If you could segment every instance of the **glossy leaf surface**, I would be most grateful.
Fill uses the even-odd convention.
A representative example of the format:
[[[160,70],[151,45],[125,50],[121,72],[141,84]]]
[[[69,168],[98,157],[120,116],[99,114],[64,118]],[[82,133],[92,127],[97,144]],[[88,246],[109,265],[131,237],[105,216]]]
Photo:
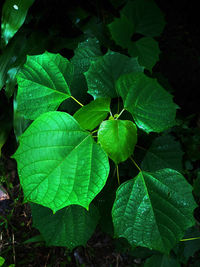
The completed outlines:
[[[23,188],[25,199],[30,201],[50,208],[55,212],[60,209],[69,205],[76,204],[88,208],[90,203],[93,199],[101,190],[105,183],[109,173],[109,165],[107,156],[100,146],[95,143],[89,132],[84,131],[73,117],[66,113],[54,111],[55,112],[48,112],[38,117],[20,137],[20,144],[14,156],[17,161],[19,175],[21,184]]]
[[[117,82],[117,89],[124,102],[124,106],[132,115],[138,127],[142,129],[148,133],[153,131],[154,132],[160,132],[170,127],[175,125],[175,120],[176,110],[177,106],[173,103],[172,96],[158,83],[156,79],[149,78],[145,74],[141,73],[134,73],[121,76]]]
[[[141,168],[144,170],[149,171],[155,171],[164,168],[169,168],[174,169],[178,171],[182,171],[182,162],[183,152],[181,149],[180,143],[174,140],[175,139],[171,136],[167,135],[165,136],[161,136],[156,138],[152,143],[152,144],[147,151],[145,156],[142,162]]]
[[[107,120],[102,122],[99,128],[98,133],[98,141],[101,145],[104,150],[113,161],[117,164],[124,161],[130,156],[133,154],[134,149],[135,145],[137,142],[137,130],[136,126],[132,121],[124,120]]]
[[[119,187],[113,207],[112,213],[116,237],[125,237],[131,245],[142,246],[161,251],[163,253],[169,253],[172,248],[184,235],[185,230],[193,225],[195,222],[193,218],[193,211],[196,206],[192,194],[192,189],[191,185],[187,183],[184,177],[176,171],[171,169],[163,169],[154,173],[141,172],[133,179],[126,182]]]
[[[152,38],[148,37],[144,37],[135,42],[132,42],[129,46],[128,50],[130,55],[133,57],[138,57],[138,62],[147,69],[151,71],[153,67],[159,59],[160,50],[158,44],[159,43]]]
[[[78,121],[82,128],[89,130],[92,130],[98,126],[107,116],[110,110],[110,99],[108,98],[100,98],[91,102],[87,105],[86,105],[81,108],[75,113],[73,117]]]
[[[115,83],[119,77],[123,74],[133,72],[143,72],[144,68],[139,65],[137,59],[128,57],[119,53],[110,51],[108,53],[101,57],[99,59],[92,63],[89,69],[85,74],[88,86],[88,93],[92,95],[94,99],[98,98],[107,97],[113,98],[118,96],[115,87]]]
[[[69,61],[58,54],[54,54],[47,52],[43,54],[34,56],[27,56],[27,60],[22,70],[18,73],[17,77],[18,87],[17,101],[18,107],[18,112],[23,114],[25,117],[33,120],[43,113],[50,111],[56,110],[63,101],[71,96],[69,87],[73,76],[73,65]]]
[[[89,212],[82,207],[75,205],[70,206],[62,209],[53,214],[51,210],[40,205],[32,204],[31,207],[33,219],[33,226],[39,230],[44,238],[48,246],[63,246],[72,249],[78,246],[85,246],[88,240],[93,233],[96,227],[99,218],[99,214],[97,209],[92,205],[90,205]]]
[[[134,25],[134,31],[137,33],[143,34],[143,35],[151,37],[158,36],[162,33],[165,23],[164,17],[161,11],[158,7],[153,0],[137,0],[133,1],[128,1],[128,2],[123,9],[122,12]]]
[[[34,2],[34,0],[6,0],[3,6],[2,15],[2,22],[1,26],[2,34],[2,38],[4,41],[6,45],[9,41],[14,35],[22,25],[24,23],[28,10],[30,7]]]

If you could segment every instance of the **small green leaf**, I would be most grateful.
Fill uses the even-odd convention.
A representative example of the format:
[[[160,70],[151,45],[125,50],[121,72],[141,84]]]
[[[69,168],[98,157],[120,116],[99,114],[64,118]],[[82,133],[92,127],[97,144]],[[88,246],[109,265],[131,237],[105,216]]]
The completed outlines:
[[[181,266],[177,260],[173,258],[166,255],[161,255],[157,254],[159,255],[154,255],[147,259],[144,264],[144,267],[153,267],[151,266],[156,267],[181,267]]]
[[[134,26],[132,22],[125,16],[122,14],[120,18],[115,18],[113,22],[108,25],[109,30],[110,30],[112,37],[113,40],[119,45],[123,48],[127,48],[129,47],[129,43],[131,43],[131,38],[133,34],[134,30]]]
[[[179,240],[183,238],[185,230],[194,225],[195,221],[192,213],[197,206],[193,198],[191,185],[187,183],[184,177],[176,171],[171,169],[163,169],[153,173],[141,172],[133,179],[126,182],[120,186],[117,192],[115,202],[113,206],[112,214],[113,218],[115,233],[117,237],[125,237],[131,245],[142,246],[157,250],[163,253],[168,254],[173,247]]]
[[[105,153],[99,145],[95,143],[90,133],[83,130],[78,123],[73,117],[66,113],[54,111],[45,113],[38,117],[19,138],[20,143],[19,147],[13,157],[16,159],[18,166],[18,171],[25,198],[30,201],[50,208],[55,212],[60,209],[69,205],[76,204],[88,208],[90,203],[94,198],[102,189],[106,182],[109,172],[109,166],[108,159]]]
[[[32,204],[31,207],[33,219],[33,227],[37,228],[41,233],[45,240],[48,246],[62,246],[72,249],[78,246],[85,246],[88,240],[93,233],[95,229],[99,219],[99,214],[97,210],[94,205],[90,205],[89,211],[87,211],[83,208],[79,206],[73,205],[62,209],[53,214],[51,210],[47,208],[34,204]]]
[[[143,170],[149,171],[153,172],[154,171],[165,168],[169,168],[174,169],[178,171],[182,171],[182,162],[183,152],[181,149],[180,143],[176,141],[175,141],[173,136],[165,135],[167,136],[162,136],[158,137],[153,141],[144,158],[141,166]]]
[[[17,99],[18,108],[18,112],[23,114],[25,117],[33,120],[43,113],[50,111],[56,110],[63,101],[71,96],[69,87],[73,76],[73,65],[69,61],[58,54],[54,54],[47,52],[43,54],[34,56],[28,56],[26,63],[21,71],[17,74],[18,90]]]
[[[9,41],[14,35],[22,25],[24,23],[28,10],[32,4],[33,4],[34,0],[6,0],[3,6],[2,15],[2,22],[1,26],[2,34],[2,38],[4,41],[6,45]]]
[[[164,17],[161,11],[158,7],[153,0],[136,0],[134,1],[128,1],[128,2],[123,9],[122,8],[121,14],[123,14],[133,23],[134,27],[134,32],[139,33],[149,37],[159,36],[162,32],[165,25],[165,22]]]
[[[171,127],[175,125],[175,121],[176,111],[177,105],[173,102],[172,97],[156,80],[148,77],[142,73],[133,73],[127,74],[121,76],[117,82],[117,89],[124,102],[124,106],[132,115],[138,127],[142,129],[148,133],[153,131],[154,132],[160,132]]]
[[[133,154],[134,149],[135,145],[137,142],[137,130],[136,126],[133,122],[126,120],[106,120],[108,121],[103,121],[100,126],[98,132],[98,141],[101,145],[104,150],[113,161],[117,164],[124,161],[130,156]]]
[[[5,259],[4,258],[0,256],[0,266],[4,266],[3,265],[5,261]]]
[[[82,107],[75,113],[73,117],[76,119],[83,129],[92,130],[98,126],[107,116],[110,110],[110,99],[108,98],[99,98]]]
[[[130,58],[126,56],[116,52],[110,51],[104,55],[94,62],[91,65],[88,71],[84,73],[87,81],[88,87],[88,93],[92,95],[95,98],[93,99],[105,97],[113,98],[118,96],[115,87],[115,83],[120,76],[121,75],[126,73],[137,72],[143,72],[144,68],[139,65],[136,58]]]
[[[140,65],[151,71],[153,67],[159,59],[160,50],[159,47],[158,42],[156,41],[152,38],[148,37],[144,37],[135,42],[130,43],[129,47],[128,48],[129,54],[134,57],[138,57],[138,61]]]

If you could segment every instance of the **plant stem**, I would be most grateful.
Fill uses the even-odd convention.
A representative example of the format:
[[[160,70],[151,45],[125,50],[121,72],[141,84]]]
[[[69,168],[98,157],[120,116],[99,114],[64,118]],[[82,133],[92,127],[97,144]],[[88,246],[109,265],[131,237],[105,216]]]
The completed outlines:
[[[117,164],[116,167],[117,175],[118,185],[120,185],[119,173],[119,169]]]
[[[139,171],[142,172],[142,171],[138,165],[132,157],[130,157],[131,160]]]
[[[195,238],[182,239],[179,241],[188,241],[193,240],[200,239],[200,237],[193,237]]]
[[[115,119],[117,120],[125,110],[126,109],[122,109],[117,118]]]
[[[77,100],[77,99],[72,96],[70,97],[81,106],[83,107],[84,105]]]

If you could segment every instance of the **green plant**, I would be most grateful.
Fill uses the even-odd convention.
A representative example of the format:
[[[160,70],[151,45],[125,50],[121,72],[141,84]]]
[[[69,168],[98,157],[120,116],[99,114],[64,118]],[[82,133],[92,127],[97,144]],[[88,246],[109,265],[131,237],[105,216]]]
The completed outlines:
[[[154,163],[154,158],[152,164],[148,164],[148,172],[145,163],[151,150],[147,151],[142,171],[135,162],[136,155],[132,156],[138,138],[137,127],[148,133],[153,132],[161,132],[176,124],[175,120],[176,106],[172,101],[172,97],[156,80],[144,74],[136,59],[126,57],[118,53],[110,51],[92,62],[88,70],[84,73],[90,93],[95,100],[84,106],[71,95],[70,87],[75,76],[73,64],[61,56],[47,52],[41,55],[29,56],[24,66],[17,76],[18,88],[17,100],[19,112],[29,119],[34,120],[28,128],[19,138],[19,147],[14,155],[17,162],[20,180],[24,193],[25,200],[35,203],[32,207],[34,224],[40,231],[49,245],[62,245],[71,248],[85,243],[95,228],[99,217],[97,208],[90,204],[109,180],[109,166],[108,157],[113,160],[116,166],[119,184],[118,165],[130,158],[140,171],[137,176],[121,184],[117,191],[112,210],[113,223],[116,237],[124,237],[134,246],[141,245],[167,254],[184,235],[185,230],[194,224],[193,211],[196,206],[192,196],[192,188],[178,171],[170,168],[172,164],[165,161],[159,163],[156,169],[150,170]],[[73,116],[65,112],[55,111],[61,103],[68,98],[72,98],[82,106]],[[119,106],[123,105],[122,111],[113,115],[110,97],[120,100]],[[129,111],[134,120],[121,120],[122,113]],[[165,146],[169,145],[171,139],[169,136]],[[165,141],[166,137],[162,136],[161,142]],[[110,117],[106,119],[110,112]]]
[[[17,24],[5,16],[5,25],[12,25],[12,31],[8,26],[3,27],[3,45],[10,43],[1,57],[2,61],[6,58],[5,71],[1,73],[0,79],[1,85],[6,84],[5,90],[8,96],[12,95],[16,82],[19,88],[14,99],[14,130],[19,146],[13,157],[17,162],[18,173],[26,202],[30,203],[33,219],[33,226],[42,233],[38,240],[44,240],[49,246],[65,246],[72,249],[80,245],[85,245],[98,224],[106,232],[116,238],[125,237],[130,245],[130,250],[139,246],[168,254],[184,236],[186,230],[196,224],[192,213],[197,206],[193,198],[191,186],[182,174],[182,152],[180,144],[175,138],[170,128],[177,125],[176,118],[177,105],[173,101],[173,97],[155,78],[152,70],[159,58],[160,49],[155,37],[160,35],[165,23],[163,15],[153,1],[136,0],[127,2],[120,12],[120,16],[107,23],[112,45],[103,53],[98,38],[85,34],[80,42],[75,46],[74,55],[70,60],[55,52],[34,53],[25,51],[27,47],[19,53],[20,63],[12,62],[13,54],[18,47],[21,38],[11,39],[23,22],[29,7],[34,1],[25,6]],[[152,264],[155,260],[171,262],[177,261],[156,253],[144,264]],[[133,42],[131,37],[137,34],[144,35],[138,40]],[[4,135],[0,147],[6,142]],[[5,1],[9,3],[13,7],[13,1]],[[10,79],[7,71],[13,74]],[[4,10],[8,10],[5,4]]]

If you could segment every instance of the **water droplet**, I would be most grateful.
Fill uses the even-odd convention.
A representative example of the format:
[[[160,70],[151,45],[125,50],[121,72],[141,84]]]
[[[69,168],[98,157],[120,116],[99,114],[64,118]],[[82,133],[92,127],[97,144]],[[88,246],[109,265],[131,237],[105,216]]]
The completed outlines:
[[[14,7],[13,8],[16,10],[20,9],[19,8],[16,4],[12,6]]]

